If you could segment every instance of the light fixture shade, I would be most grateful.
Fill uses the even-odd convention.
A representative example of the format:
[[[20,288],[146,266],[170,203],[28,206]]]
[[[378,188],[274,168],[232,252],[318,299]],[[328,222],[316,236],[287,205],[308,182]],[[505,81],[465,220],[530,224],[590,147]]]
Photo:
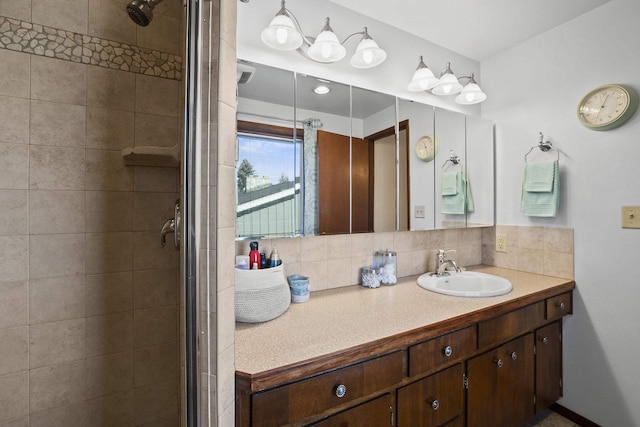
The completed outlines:
[[[435,77],[433,73],[427,66],[424,62],[422,56],[420,56],[420,61],[418,66],[412,77],[411,81],[407,87],[407,90],[412,91],[424,91],[429,90],[439,83],[439,79]]]
[[[353,67],[361,69],[370,68],[374,67],[384,62],[387,56],[386,52],[378,46],[378,45],[374,40],[367,36],[365,36],[358,45],[355,53],[351,58],[350,63]]]
[[[326,63],[330,63],[338,61],[346,56],[346,50],[339,41],[336,35],[331,28],[329,24],[329,18],[326,18],[326,23],[323,29],[309,49],[307,53],[310,58],[318,62]]]
[[[280,14],[280,13],[274,17],[269,26],[262,31],[261,36],[262,41],[268,46],[275,49],[285,51],[295,50],[301,46],[303,42],[302,36],[296,28],[292,20],[285,14]]]
[[[487,96],[481,89],[475,81],[471,81],[464,87],[459,95],[455,98],[455,102],[459,104],[465,105],[469,105],[476,104],[482,102],[486,100]]]
[[[458,81],[457,77],[452,73],[448,72],[448,73],[443,74],[440,78],[438,85],[433,88],[432,93],[436,95],[452,95],[457,93],[461,91],[463,87]]]

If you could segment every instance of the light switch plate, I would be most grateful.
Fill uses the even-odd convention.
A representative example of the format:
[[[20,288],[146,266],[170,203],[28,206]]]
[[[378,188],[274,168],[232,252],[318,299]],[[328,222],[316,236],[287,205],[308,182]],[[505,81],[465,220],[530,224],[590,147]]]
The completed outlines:
[[[415,218],[425,218],[425,206],[423,205],[415,205]]]
[[[622,228],[640,228],[640,206],[622,206]]]
[[[498,252],[507,252],[507,242],[506,235],[504,234],[496,234],[496,238],[495,240],[496,246],[495,250]]]

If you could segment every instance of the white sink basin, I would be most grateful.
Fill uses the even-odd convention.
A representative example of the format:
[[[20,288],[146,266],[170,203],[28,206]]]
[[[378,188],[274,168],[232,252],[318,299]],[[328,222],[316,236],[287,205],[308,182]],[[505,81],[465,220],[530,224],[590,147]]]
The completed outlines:
[[[512,285],[509,280],[496,276],[484,273],[468,271],[452,272],[447,276],[436,276],[431,273],[427,273],[418,277],[417,282],[420,287],[435,292],[448,295],[466,297],[488,297],[501,295],[509,293],[512,289]]]

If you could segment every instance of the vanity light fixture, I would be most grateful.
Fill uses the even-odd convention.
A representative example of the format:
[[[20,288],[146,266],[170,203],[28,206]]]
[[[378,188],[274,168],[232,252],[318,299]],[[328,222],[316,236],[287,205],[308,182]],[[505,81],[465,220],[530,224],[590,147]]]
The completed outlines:
[[[441,73],[440,78],[436,78],[433,73],[424,62],[422,56],[420,56],[420,62],[407,88],[410,91],[430,91],[434,94],[439,96],[459,94],[455,99],[458,104],[469,105],[479,103],[486,100],[487,96],[481,89],[475,80],[473,72],[470,76],[456,77],[452,70],[449,61]],[[467,85],[463,86],[459,81],[463,79],[468,79]]]
[[[423,60],[423,56],[420,56],[420,61],[418,67],[414,73],[411,81],[407,88],[410,91],[423,91],[430,90],[438,84],[439,80],[427,66]]]
[[[289,51],[298,49],[310,59],[322,63],[332,63],[341,60],[346,54],[345,43],[354,36],[363,35],[357,47],[355,52],[350,61],[351,65],[356,68],[372,68],[382,63],[386,58],[386,54],[369,35],[366,26],[362,31],[351,34],[344,41],[340,42],[330,25],[330,18],[327,17],[323,29],[316,38],[305,36],[296,17],[285,5],[285,0],[282,0],[280,9],[267,28],[262,31],[261,38],[266,45],[277,50]]]
[[[458,104],[469,105],[479,103],[484,101],[487,97],[486,93],[483,92],[477,83],[474,78],[474,72],[469,76],[462,77],[459,79],[466,78],[470,80],[463,88],[459,95],[454,99]]]
[[[441,73],[441,75],[438,84],[432,89],[432,93],[436,95],[452,95],[457,93],[461,91],[463,87],[458,81],[458,79],[453,72],[450,66],[449,61],[446,66]]]
[[[313,91],[315,94],[322,95],[328,94],[330,92],[330,88],[324,85],[319,85],[313,89]]]

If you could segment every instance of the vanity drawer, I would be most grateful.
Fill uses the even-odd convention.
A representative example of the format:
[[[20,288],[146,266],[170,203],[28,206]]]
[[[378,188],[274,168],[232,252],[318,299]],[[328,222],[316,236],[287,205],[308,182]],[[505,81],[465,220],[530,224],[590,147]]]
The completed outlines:
[[[478,326],[478,344],[480,348],[504,342],[523,334],[536,328],[544,323],[545,317],[545,307],[546,301],[541,301],[479,323]]]
[[[404,376],[403,352],[399,351],[381,357],[322,374],[264,392],[256,393],[252,399],[252,426],[280,426],[315,415],[318,415],[327,410],[392,386],[402,380]]]
[[[477,337],[476,326],[474,325],[429,340],[410,347],[409,348],[409,377],[422,373],[437,371],[442,366],[449,363],[466,358],[476,350],[477,342]]]
[[[551,298],[546,299],[546,320],[553,320],[558,319],[564,316],[572,313],[572,292],[568,292]]]

